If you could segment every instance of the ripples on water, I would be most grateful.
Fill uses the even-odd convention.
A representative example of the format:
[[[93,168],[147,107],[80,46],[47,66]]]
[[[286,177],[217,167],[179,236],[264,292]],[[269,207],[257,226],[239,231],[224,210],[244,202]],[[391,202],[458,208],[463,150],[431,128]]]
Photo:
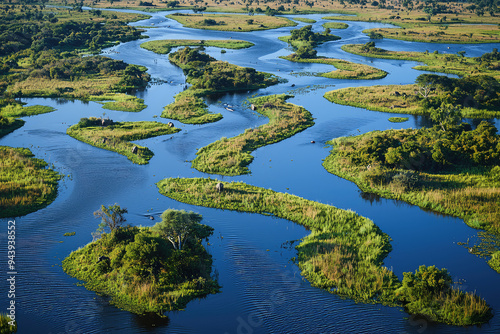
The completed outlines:
[[[456,280],[462,279],[466,290],[476,290],[497,310],[500,306],[499,277],[485,263],[455,244],[477,234],[459,219],[439,216],[401,202],[364,196],[354,184],[326,172],[320,164],[329,151],[325,144],[331,138],[390,128],[418,127],[428,124],[424,118],[413,116],[404,124],[393,124],[386,120],[393,115],[333,104],[321,97],[327,90],[352,86],[412,83],[421,72],[410,69],[416,63],[371,59],[347,54],[339,49],[344,43],[365,43],[369,40],[361,31],[370,27],[387,26],[373,23],[349,22],[349,29],[333,31],[344,39],[317,47],[319,54],[370,64],[391,73],[385,78],[377,81],[334,80],[309,76],[294,76],[295,72],[324,72],[333,70],[330,65],[290,63],[276,57],[291,53],[277,37],[288,34],[289,28],[249,33],[230,33],[186,29],[157,13],[148,21],[135,23],[141,25],[156,24],[146,33],[153,39],[192,38],[215,39],[229,36],[254,42],[256,46],[246,50],[229,50],[225,55],[215,48],[207,48],[207,52],[219,59],[273,73],[289,80],[289,82],[255,92],[226,95],[209,100],[211,112],[223,112],[224,119],[214,124],[200,125],[183,125],[174,121],[183,131],[178,134],[139,141],[152,149],[156,156],[145,166],[134,165],[123,156],[81,143],[66,135],[66,129],[83,117],[105,115],[120,121],[154,120],[169,121],[155,118],[182,88],[185,81],[182,71],[169,63],[166,55],[159,56],[139,48],[140,40],[116,46],[108,56],[148,67],[151,75],[169,82],[138,93],[149,107],[138,114],[104,110],[96,103],[69,102],[43,99],[26,99],[31,104],[53,105],[59,111],[26,119],[26,126],[0,140],[1,145],[30,147],[36,156],[54,164],[57,170],[68,175],[61,184],[59,196],[49,207],[17,220],[17,315],[20,325],[19,333],[399,333],[500,333],[500,322],[495,316],[490,324],[481,327],[461,328],[431,324],[422,319],[407,316],[401,309],[375,305],[357,304],[312,287],[301,276],[298,268],[291,260],[297,252],[283,243],[303,238],[309,232],[290,222],[272,217],[211,209],[182,204],[161,196],[154,184],[165,177],[208,177],[191,168],[188,160],[194,159],[196,150],[224,136],[230,137],[268,121],[240,105],[248,96],[290,92],[293,82],[295,97],[290,101],[309,109],[315,118],[316,125],[285,141],[255,150],[250,175],[222,178],[226,180],[237,180],[352,210],[371,219],[392,237],[393,250],[385,261],[400,278],[404,271],[412,271],[422,264],[448,268]],[[77,281],[62,272],[61,262],[69,253],[91,241],[90,233],[96,229],[98,223],[91,214],[102,204],[108,205],[116,202],[129,209],[128,219],[131,224],[150,226],[149,214],[157,216],[167,208],[194,210],[202,214],[205,223],[216,228],[207,248],[213,257],[222,292],[190,303],[184,311],[171,313],[168,320],[136,316],[110,305],[108,299],[76,285]],[[376,43],[380,47],[396,50],[437,50],[454,53],[466,49],[468,56],[477,56],[499,45],[445,45],[383,40]],[[223,103],[234,105],[236,110],[231,113],[223,109]],[[307,15],[317,20],[315,27],[322,25],[321,15]],[[63,237],[63,233],[75,231],[75,237]],[[7,291],[6,282],[2,280],[0,291]],[[1,243],[1,253],[5,254],[6,242]],[[0,234],[6,241],[6,232]]]

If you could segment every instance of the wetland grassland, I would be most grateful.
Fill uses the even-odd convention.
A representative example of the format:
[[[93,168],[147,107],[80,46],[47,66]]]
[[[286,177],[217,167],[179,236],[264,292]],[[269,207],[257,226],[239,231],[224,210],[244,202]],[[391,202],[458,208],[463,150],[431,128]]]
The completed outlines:
[[[281,141],[292,136],[297,133],[302,131],[314,124],[312,116],[305,108],[286,102],[287,98],[292,97],[283,94],[260,97],[249,99],[249,102],[255,106],[257,112],[269,118],[269,123],[253,129],[246,129],[244,133],[232,138],[223,138],[200,149],[196,152],[196,157],[192,162],[192,167],[202,172],[213,174],[228,175],[239,175],[251,173],[247,166],[252,162],[253,158],[250,153],[260,147]]]
[[[216,47],[226,49],[241,49],[248,48],[254,45],[253,43],[241,40],[235,40],[231,39],[227,40],[191,40],[183,39],[181,40],[161,40],[149,41],[141,44],[140,46],[145,49],[149,50],[159,54],[166,54],[170,53],[171,49],[177,47],[184,46],[207,47]]]
[[[0,170],[0,218],[13,217],[21,216],[38,210],[47,206],[54,201],[57,195],[57,191],[58,183],[61,177],[59,173],[48,167],[48,164],[43,160],[35,158],[31,151],[25,148],[13,148],[4,146],[0,146],[0,159],[2,167]]]
[[[394,273],[383,265],[383,260],[391,250],[389,236],[385,234],[370,220],[350,211],[341,210],[331,206],[311,201],[295,196],[249,185],[241,182],[222,182],[225,190],[218,192],[215,185],[221,181],[201,178],[188,179],[178,178],[171,178],[160,181],[157,185],[161,194],[181,202],[207,207],[273,215],[302,225],[312,231],[296,248],[298,252],[298,265],[302,271],[302,275],[314,286],[324,289],[331,293],[366,303],[381,303],[392,306],[403,305],[408,312],[425,315],[434,321],[457,325],[477,324],[487,322],[491,317],[491,310],[484,300],[473,293],[461,291],[451,287],[451,277],[445,269],[439,270],[432,266],[428,267],[422,266],[414,273],[405,273],[405,278],[401,283]],[[432,282],[435,277],[439,280],[439,286]]]
[[[173,134],[181,130],[165,123],[144,121],[134,122],[111,122],[103,126],[101,118],[89,117],[91,118],[82,118],[79,123],[72,126],[67,130],[67,134],[76,139],[89,144],[93,146],[116,152],[125,156],[134,163],[139,164],[147,164],[149,160],[154,156],[153,152],[146,147],[132,143],[131,141],[149,138],[169,134]]]

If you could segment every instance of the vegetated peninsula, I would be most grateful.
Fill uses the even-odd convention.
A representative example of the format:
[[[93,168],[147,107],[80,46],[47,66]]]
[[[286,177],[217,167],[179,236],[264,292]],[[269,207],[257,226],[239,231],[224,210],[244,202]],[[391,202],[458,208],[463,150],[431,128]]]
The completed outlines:
[[[134,89],[144,88],[150,79],[144,69],[100,56],[81,56],[100,53],[101,48],[112,46],[117,43],[141,38],[141,31],[127,25],[127,22],[147,18],[147,15],[138,14],[103,12],[99,10],[83,11],[81,7],[67,8],[41,8],[37,6],[25,4],[21,6],[13,5],[0,5],[4,13],[0,21],[2,32],[0,39],[0,95],[3,109],[18,110],[21,105],[13,98],[20,97],[60,97],[87,100],[99,99],[116,100],[114,106],[119,110],[124,110],[123,96],[116,93],[127,93]],[[128,109],[140,110],[144,107],[141,100],[128,95],[126,103]],[[134,106],[130,108],[132,102]]]
[[[347,88],[327,92],[324,97],[334,103],[364,108],[377,111],[424,115],[431,115],[442,103],[451,104],[462,108],[462,116],[469,118],[488,118],[500,116],[500,85],[497,72],[493,77],[490,69],[499,64],[500,54],[495,50],[485,54],[473,60],[464,60],[464,62],[474,61],[478,67],[478,71],[461,78],[453,78],[432,74],[423,74],[416,78],[416,84],[410,85],[401,85],[379,86]],[[461,67],[450,67],[450,71],[454,70],[459,73],[463,73]],[[369,42],[365,47],[369,50],[375,48],[373,43]],[[459,57],[451,66],[456,63],[460,63]],[[422,54],[423,58],[427,56]]]
[[[158,122],[141,121],[135,122],[114,122],[109,119],[92,117],[88,118],[82,118],[79,123],[72,126],[67,129],[67,134],[76,139],[94,146],[119,153],[125,156],[134,163],[141,164],[147,164],[149,160],[154,156],[153,152],[146,147],[131,142],[131,141],[149,138],[178,132],[180,129],[174,127],[172,123],[166,124]]]
[[[187,77],[187,82],[192,86],[175,96],[175,102],[165,107],[161,117],[178,120],[184,123],[195,124],[214,122],[221,119],[223,115],[209,113],[206,105],[202,97],[212,94],[241,90],[249,90],[263,88],[278,83],[278,78],[268,73],[259,72],[252,68],[242,67],[231,64],[226,62],[218,61],[214,58],[189,46],[176,52],[169,54],[169,60],[176,65],[182,68]]]
[[[383,265],[383,260],[391,249],[388,236],[382,232],[373,222],[350,211],[341,210],[331,206],[307,200],[296,196],[272,191],[238,182],[227,183],[209,179],[199,178],[191,179],[171,178],[160,181],[157,185],[163,195],[185,203],[210,207],[248,212],[272,214],[280,218],[288,219],[304,226],[311,230],[311,234],[303,239],[297,247],[298,253],[298,264],[304,276],[315,286],[326,290],[331,293],[366,303],[381,303],[392,306],[401,305],[410,313],[424,315],[434,321],[455,325],[469,325],[487,322],[492,316],[490,308],[485,301],[473,293],[461,291],[451,286],[452,280],[446,269],[438,269],[433,266],[422,266],[414,273],[405,273],[403,281],[399,281],[395,274]]]
[[[62,175],[47,166],[49,165],[43,160],[35,158],[31,151],[25,148],[13,148],[4,146],[0,146],[0,160],[2,164],[2,168],[0,168],[0,218],[15,217],[25,215],[29,213],[34,212],[47,206],[54,201],[57,195],[58,182]]]
[[[162,215],[162,221],[151,227],[121,226],[124,221],[123,214],[128,212],[117,205],[107,207],[103,206],[94,214],[99,217],[104,217],[104,223],[94,235],[96,240],[73,252],[62,263],[64,271],[70,275],[85,282],[84,286],[89,290],[111,297],[111,303],[124,310],[141,315],[151,313],[163,316],[165,312],[183,310],[189,301],[219,292],[220,287],[211,276],[212,266],[212,257],[207,252],[201,242],[213,233],[213,228],[199,223],[203,219],[198,213],[168,209]],[[109,233],[102,233],[106,227]]]
[[[500,138],[494,125],[484,121],[474,130],[466,123],[456,125],[460,117],[458,108],[444,104],[431,116],[437,124],[432,128],[377,131],[353,137],[338,138],[331,141],[332,149],[323,164],[327,171],[354,182],[365,192],[377,194],[383,197],[401,200],[428,209],[462,218],[471,227],[483,229],[498,236],[500,231]],[[500,273],[497,253],[490,263]],[[484,255],[491,257],[493,250]]]
[[[193,28],[212,30],[243,32],[262,30],[281,28],[282,27],[296,26],[298,24],[285,17],[267,16],[262,15],[247,17],[241,15],[229,14],[190,14],[174,13],[176,14],[167,15],[166,17],[177,21],[186,27]]]
[[[251,103],[256,111],[269,118],[269,123],[254,129],[246,129],[244,133],[232,138],[223,138],[198,150],[196,154],[196,158],[192,161],[192,167],[202,172],[214,174],[227,175],[239,175],[251,173],[247,166],[252,162],[253,158],[250,153],[260,147],[281,141],[292,136],[297,133],[302,131],[314,124],[312,116],[307,110],[302,107],[286,102],[286,99],[294,96],[281,94],[283,95],[273,95],[249,99],[249,103]]]
[[[386,76],[388,72],[366,65],[354,63],[343,60],[323,57],[318,57],[317,52],[313,47],[326,41],[339,39],[338,36],[330,35],[330,28],[326,28],[323,34],[311,32],[312,26],[308,25],[299,29],[292,30],[290,36],[280,37],[279,39],[290,43],[296,51],[296,52],[288,56],[282,56],[281,58],[291,61],[297,62],[316,63],[321,63],[335,66],[338,70],[319,74],[321,76],[334,79],[379,79]]]
[[[195,40],[179,39],[177,40],[159,40],[149,41],[141,44],[140,46],[145,49],[152,51],[159,54],[166,54],[170,53],[171,49],[176,47],[185,46],[210,47],[215,47],[229,49],[239,49],[248,48],[254,45],[253,43],[242,40],[235,40],[231,39],[227,40]]]

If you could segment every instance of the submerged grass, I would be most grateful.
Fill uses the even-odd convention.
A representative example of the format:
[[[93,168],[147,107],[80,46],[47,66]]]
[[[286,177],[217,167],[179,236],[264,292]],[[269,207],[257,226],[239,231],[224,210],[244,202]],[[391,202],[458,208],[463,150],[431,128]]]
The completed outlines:
[[[182,40],[161,40],[149,41],[141,44],[140,46],[145,49],[152,51],[159,54],[168,54],[172,48],[176,47],[185,46],[206,46],[223,48],[232,49],[239,49],[248,48],[254,45],[254,43],[249,42],[241,40],[194,40],[180,39]]]
[[[381,303],[393,306],[401,304],[396,290],[401,287],[401,283],[390,269],[383,267],[383,260],[391,249],[389,238],[369,219],[362,217],[351,211],[341,210],[331,206],[311,201],[292,195],[280,193],[239,182],[222,182],[225,189],[221,192],[216,191],[216,184],[222,181],[200,178],[189,179],[177,178],[171,178],[160,181],[157,185],[161,194],[181,202],[215,208],[274,215],[302,225],[311,230],[311,234],[303,239],[297,247],[298,253],[298,264],[303,274],[312,285],[326,290],[331,293],[366,303]],[[488,321],[491,316],[489,306],[477,296],[452,289],[443,294],[443,298],[436,298],[431,300],[417,299],[421,306],[414,309],[407,308],[411,313],[432,315],[436,321],[457,325],[474,324]]]
[[[36,159],[29,149],[0,146],[0,218],[21,216],[38,210],[45,207],[55,200],[57,193],[57,185],[62,175],[51,169],[46,167],[49,165],[44,161],[40,159]]]
[[[246,174],[250,172],[247,166],[253,159],[250,153],[260,147],[274,143],[290,137],[314,124],[311,114],[304,108],[285,102],[289,96],[283,94],[254,98],[249,100],[256,108],[259,113],[269,118],[269,123],[254,129],[246,129],[244,133],[232,138],[223,138],[209,145],[198,150],[197,156],[192,162],[192,167],[200,171],[207,173],[225,175],[237,175]]]
[[[293,55],[281,57],[282,58],[293,62],[316,63],[327,64],[335,67],[338,69],[333,71],[319,74],[321,76],[334,79],[357,79],[361,80],[374,79],[380,79],[385,77],[388,73],[382,70],[367,65],[355,63],[339,59],[327,58],[305,58],[293,57]]]
[[[143,121],[135,122],[118,122],[108,126],[88,125],[84,125],[83,119],[79,123],[68,128],[67,132],[71,137],[89,144],[93,146],[116,152],[125,156],[134,163],[141,164],[147,164],[149,160],[154,156],[153,152],[147,148],[133,143],[131,141],[149,138],[167,134],[172,134],[181,130],[163,123]],[[90,118],[91,123],[99,119]],[[133,147],[137,147],[137,152],[133,153]]]

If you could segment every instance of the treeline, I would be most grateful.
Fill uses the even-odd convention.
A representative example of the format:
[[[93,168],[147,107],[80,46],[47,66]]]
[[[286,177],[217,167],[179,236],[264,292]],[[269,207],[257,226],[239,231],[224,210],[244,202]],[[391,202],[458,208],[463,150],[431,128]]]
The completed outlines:
[[[387,168],[392,168],[430,172],[437,172],[459,168],[490,166],[500,165],[500,137],[495,126],[483,120],[476,129],[472,130],[470,125],[466,123],[449,126],[443,131],[438,127],[430,128],[377,132],[361,141],[356,141],[342,148],[338,154],[347,159],[354,165],[369,166],[368,172],[376,183],[385,183],[389,180],[377,178],[382,176],[386,179],[388,174],[380,171]]]

